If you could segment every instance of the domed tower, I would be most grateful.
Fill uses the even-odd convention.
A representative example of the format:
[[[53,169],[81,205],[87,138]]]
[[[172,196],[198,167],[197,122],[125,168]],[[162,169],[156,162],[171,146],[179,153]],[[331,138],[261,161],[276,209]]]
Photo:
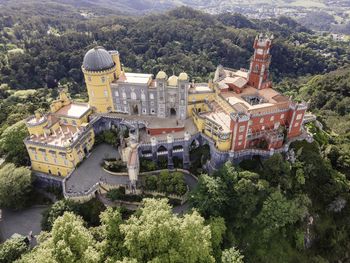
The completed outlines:
[[[178,96],[179,102],[178,111],[178,118],[182,120],[185,120],[187,117],[188,94],[189,82],[189,78],[186,72],[181,72],[178,78]]]
[[[163,118],[167,117],[166,116],[166,88],[167,76],[165,72],[160,70],[156,76],[157,90],[157,100],[158,106],[157,113],[158,117]]]
[[[111,54],[102,47],[96,47],[91,49],[85,54],[82,67],[88,92],[89,98],[89,104],[95,111],[100,113],[107,112],[114,110],[113,105],[112,96],[110,87],[110,83],[116,80],[119,76],[121,72],[121,68],[119,58],[119,53],[116,51],[111,51]]]

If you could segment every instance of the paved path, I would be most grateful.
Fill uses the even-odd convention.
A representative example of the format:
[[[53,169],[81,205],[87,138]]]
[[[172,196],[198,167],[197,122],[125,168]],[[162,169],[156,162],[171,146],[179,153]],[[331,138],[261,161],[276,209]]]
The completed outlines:
[[[39,234],[41,230],[41,225],[42,213],[48,206],[39,206],[19,211],[15,211],[4,209],[2,211],[2,219],[0,222],[0,228],[1,242],[11,237],[15,233],[21,234],[27,236],[30,231],[32,231],[32,234],[35,235]]]
[[[128,180],[128,176],[119,176],[113,175],[108,173],[102,169],[101,164],[105,158],[119,158],[119,153],[115,148],[110,145],[106,144],[100,144],[95,148],[87,159],[83,160],[82,164],[76,169],[66,181],[66,190],[71,193],[84,192],[88,191],[94,184],[100,181],[105,182],[109,184],[127,184],[129,179]]]

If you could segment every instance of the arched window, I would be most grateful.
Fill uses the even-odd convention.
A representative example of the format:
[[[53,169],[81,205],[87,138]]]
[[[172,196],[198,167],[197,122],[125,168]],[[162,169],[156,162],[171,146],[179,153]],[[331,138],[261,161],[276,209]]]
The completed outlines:
[[[146,97],[144,93],[142,91],[141,96],[141,100],[144,101],[146,100]]]
[[[137,96],[135,92],[133,90],[131,93],[131,98],[132,100],[136,100],[137,98]]]
[[[151,92],[149,96],[152,101],[154,98],[154,94],[152,93]]]
[[[255,71],[259,71],[259,66],[257,65],[255,65]]]
[[[126,96],[126,92],[124,90],[122,93],[122,96],[125,100]]]

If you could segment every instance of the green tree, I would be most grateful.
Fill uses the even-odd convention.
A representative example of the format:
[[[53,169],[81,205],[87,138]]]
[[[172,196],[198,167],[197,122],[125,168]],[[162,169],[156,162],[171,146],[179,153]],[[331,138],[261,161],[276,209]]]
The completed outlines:
[[[289,224],[292,224],[303,218],[307,212],[307,207],[310,203],[310,201],[307,197],[303,195],[298,197],[293,200],[288,200],[280,191],[276,191],[271,194],[263,204],[263,206],[257,218],[256,217],[256,222],[262,229],[264,236],[266,239],[270,238],[272,234]]]
[[[241,263],[245,262],[243,260],[244,256],[242,255],[241,254],[239,250],[234,247],[232,247],[232,248],[224,250],[222,253],[222,257],[221,259],[222,263]]]
[[[282,158],[284,157],[280,154],[274,154],[274,155],[265,161],[263,163],[263,173],[265,177],[265,178],[271,185],[275,187],[279,185],[282,189],[287,189],[291,188],[291,180],[290,173],[291,167],[289,163]]]
[[[42,229],[46,231],[51,230],[52,227],[55,221],[58,217],[63,215],[65,212],[74,211],[74,205],[72,201],[65,199],[56,202],[52,205],[48,209],[44,211],[43,216],[41,221],[41,225]]]
[[[95,247],[95,242],[92,236],[89,231],[85,228],[83,220],[79,217],[70,212],[65,212],[62,216],[56,219],[53,226],[51,233],[52,237],[48,241],[53,246],[52,251],[53,256],[58,262],[67,263],[73,262],[80,263],[91,263],[99,261],[100,256]]]
[[[28,164],[29,160],[27,150],[23,142],[24,139],[29,135],[27,129],[26,125],[24,121],[19,121],[6,129],[0,136],[0,151],[6,156],[6,160],[14,163],[20,165]]]
[[[125,255],[125,249],[123,246],[124,235],[120,232],[120,226],[122,223],[121,213],[117,210],[113,210],[112,208],[108,208],[106,211],[102,212],[100,216],[101,218],[103,234],[104,239],[102,243],[102,254],[103,258],[105,258],[109,261],[113,262],[122,258],[123,255]]]
[[[215,262],[211,255],[210,230],[209,226],[204,226],[204,220],[196,211],[190,214],[186,214],[182,219],[173,214],[170,207],[165,199],[155,200],[157,199],[144,199],[144,203],[138,216],[134,215],[124,224],[120,226],[122,232],[125,236],[124,244],[129,252],[129,256],[136,259],[140,262],[189,262]]]
[[[226,227],[224,218],[220,217],[213,217],[208,220],[211,232],[211,241],[213,252],[216,262],[219,262],[221,257],[221,247],[223,242],[223,238],[226,231]]]
[[[7,164],[0,169],[0,206],[3,207],[13,208],[16,209],[24,207],[31,191],[31,187],[32,181],[31,171],[27,168],[23,167],[16,168],[15,164]]]
[[[2,244],[0,246],[0,262],[5,263],[10,263],[21,257],[21,255],[25,253],[28,249],[28,246],[24,239],[26,239],[23,237],[15,237],[7,240]]]

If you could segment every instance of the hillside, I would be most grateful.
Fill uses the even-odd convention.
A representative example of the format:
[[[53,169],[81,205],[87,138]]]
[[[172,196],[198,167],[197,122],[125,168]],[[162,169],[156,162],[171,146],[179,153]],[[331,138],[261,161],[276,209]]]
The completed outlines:
[[[166,201],[155,203],[143,213],[138,211],[129,221],[130,213],[118,210],[101,214],[97,208],[81,208],[82,218],[74,216],[79,213],[62,199],[47,210],[43,222],[54,229],[42,236],[43,242],[34,250],[22,249],[15,255],[17,259],[24,255],[19,262],[111,262],[184,262],[184,257],[171,257],[169,251],[180,251],[179,244],[182,252],[195,251],[198,257],[208,255],[220,263],[291,262],[319,263],[334,262],[349,262],[350,236],[350,129],[350,48],[347,43],[337,42],[325,35],[317,35],[294,20],[284,16],[272,19],[254,20],[238,14],[211,15],[186,7],[180,7],[164,13],[141,16],[127,16],[138,8],[144,11],[158,2],[149,1],[149,5],[132,5],[138,2],[120,1],[111,9],[107,1],[29,1],[17,2],[0,0],[0,19],[0,154],[10,165],[0,171],[0,196],[8,196],[9,184],[16,186],[21,182],[6,179],[11,175],[8,170],[22,169],[30,164],[23,140],[28,134],[23,119],[37,111],[46,111],[61,87],[68,89],[69,95],[77,101],[87,101],[86,89],[81,69],[82,60],[86,51],[97,45],[119,50],[124,69],[128,71],[156,73],[163,69],[168,75],[186,70],[192,81],[209,81],[218,65],[235,68],[248,67],[255,35],[262,32],[274,35],[271,67],[271,77],[277,90],[295,99],[310,101],[310,111],[317,115],[318,122],[307,125],[307,129],[314,135],[315,142],[293,142],[289,154],[276,154],[265,160],[254,158],[235,165],[228,163],[212,175],[201,175],[196,190],[190,194],[190,203],[196,210],[194,219],[182,224],[189,215],[175,219]],[[75,233],[85,237],[86,253],[79,261],[73,258],[74,247],[81,247],[81,242]],[[23,200],[30,200],[32,185],[28,179],[26,191],[20,191],[24,186],[17,186],[17,192]],[[203,147],[193,153],[201,157],[199,167],[207,151]],[[12,251],[0,244],[0,257]],[[139,227],[145,227],[145,234],[141,244]],[[205,228],[206,235],[203,242],[198,233]],[[203,260],[188,259],[188,263],[213,261]],[[158,259],[159,247],[165,247],[164,252]],[[149,258],[140,256],[140,251],[151,254]],[[158,227],[164,225],[167,232],[158,231]],[[181,3],[198,3],[203,1],[182,1]],[[120,225],[124,225],[125,233],[120,232]],[[86,222],[93,219],[96,224],[90,225]],[[126,238],[131,232],[133,242]],[[66,210],[72,213],[60,217]],[[221,260],[223,253],[228,261]],[[70,242],[63,241],[64,234]],[[205,1],[209,5],[217,1]],[[130,245],[126,250],[126,239]],[[193,227],[195,220],[199,225]],[[201,253],[204,246],[206,254]],[[24,177],[17,173],[19,179]]]

